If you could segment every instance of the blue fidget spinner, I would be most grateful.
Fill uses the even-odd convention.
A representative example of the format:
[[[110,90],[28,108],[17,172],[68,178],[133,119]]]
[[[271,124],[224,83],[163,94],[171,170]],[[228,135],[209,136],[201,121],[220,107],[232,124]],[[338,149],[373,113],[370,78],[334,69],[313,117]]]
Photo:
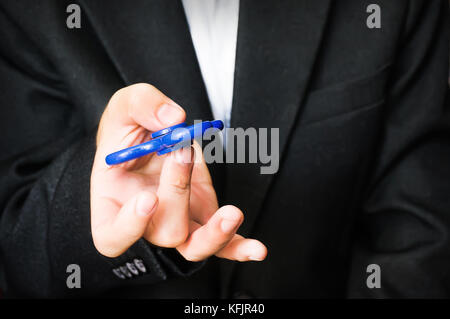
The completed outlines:
[[[115,152],[106,156],[106,163],[109,165],[115,165],[141,157],[157,151],[157,155],[163,155],[185,146],[187,141],[191,142],[196,136],[203,136],[206,130],[212,128],[222,130],[224,126],[223,122],[220,120],[215,120],[213,121],[206,121],[189,126],[185,123],[178,124],[152,133],[150,141],[134,146]]]

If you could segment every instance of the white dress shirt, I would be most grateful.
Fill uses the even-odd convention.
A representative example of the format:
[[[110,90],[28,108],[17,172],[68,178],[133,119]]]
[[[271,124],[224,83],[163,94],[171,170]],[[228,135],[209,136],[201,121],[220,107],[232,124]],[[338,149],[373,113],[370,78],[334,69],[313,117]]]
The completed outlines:
[[[214,117],[223,121],[226,127],[229,127],[230,123],[233,94],[236,49],[239,9],[239,0],[182,0],[190,30],[191,35],[202,75],[204,81]]]

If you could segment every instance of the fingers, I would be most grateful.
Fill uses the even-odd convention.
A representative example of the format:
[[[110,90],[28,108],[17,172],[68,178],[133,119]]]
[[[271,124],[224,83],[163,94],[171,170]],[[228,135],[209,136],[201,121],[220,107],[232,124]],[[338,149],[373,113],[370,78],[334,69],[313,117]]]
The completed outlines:
[[[203,156],[202,148],[201,147],[196,140],[193,140],[192,148],[194,149],[195,155],[194,166],[194,170],[192,176],[192,181],[198,183],[208,184],[212,185],[212,179]]]
[[[91,227],[95,247],[102,254],[109,257],[116,257],[120,255],[138,240],[142,237],[146,230],[148,224],[154,214],[158,205],[158,199],[155,194],[147,191],[142,191],[130,199],[122,206],[112,198],[99,197],[92,202]]]
[[[119,90],[113,96],[109,102],[100,122],[98,142],[104,134],[110,137],[116,135],[121,135],[121,130],[125,128],[129,129],[129,126],[140,126],[149,131],[156,131],[181,122],[185,121],[185,113],[183,109],[153,86],[141,83],[129,86]]]
[[[253,239],[247,239],[239,235],[235,235],[231,241],[221,250],[215,255],[218,257],[223,258],[231,260],[242,261],[261,261],[265,259],[267,255],[267,249],[264,244],[257,240]]]
[[[157,193],[159,200],[158,208],[145,234],[145,238],[153,244],[162,247],[176,247],[185,241],[189,233],[189,209],[190,187],[191,178],[193,163],[193,151],[190,146],[171,153],[169,155],[164,162],[161,173],[160,182]]]
[[[117,112],[114,113],[114,119],[125,125],[136,123],[151,131],[155,131],[181,122],[185,119],[185,113],[183,109],[153,86],[145,83],[141,83],[126,87],[116,92],[110,100],[108,107]]]
[[[202,151],[200,146],[195,140],[192,146],[195,151],[195,157],[194,166],[192,174],[191,185],[190,213],[191,219],[202,225],[207,223],[209,219],[218,209],[218,203],[216,194],[209,171],[203,157]]]
[[[176,248],[183,255],[185,259],[192,261],[199,261],[205,259],[219,251],[228,244],[228,243],[234,236],[236,231],[243,221],[243,214],[239,209],[233,206],[224,206],[215,213],[206,224],[193,231],[187,241]]]

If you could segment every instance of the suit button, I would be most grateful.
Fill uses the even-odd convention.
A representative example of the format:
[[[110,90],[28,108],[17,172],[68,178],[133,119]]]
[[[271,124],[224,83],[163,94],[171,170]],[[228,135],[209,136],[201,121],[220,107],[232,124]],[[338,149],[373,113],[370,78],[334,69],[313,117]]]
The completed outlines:
[[[120,270],[126,277],[131,278],[133,276],[131,272],[130,272],[126,266],[120,266],[119,268]]]
[[[124,275],[120,270],[121,269],[115,268],[117,269],[113,269],[112,271],[118,278],[122,279],[126,279],[126,277]]]
[[[237,299],[253,299],[254,297],[250,294],[248,292],[242,291],[238,291],[234,293],[233,292],[232,298]]]
[[[126,265],[128,269],[132,274],[136,276],[139,275],[139,272],[136,267],[133,263],[127,262]]]
[[[135,266],[136,266],[137,269],[143,273],[146,273],[147,271],[145,266],[142,260],[140,259],[134,259],[133,261]]]

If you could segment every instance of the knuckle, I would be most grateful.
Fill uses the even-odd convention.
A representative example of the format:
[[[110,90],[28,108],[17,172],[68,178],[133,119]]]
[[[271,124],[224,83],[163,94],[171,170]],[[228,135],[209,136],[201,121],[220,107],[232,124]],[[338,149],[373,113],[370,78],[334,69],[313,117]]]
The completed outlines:
[[[127,100],[130,96],[132,92],[131,93],[132,90],[130,86],[126,87],[124,87],[116,91],[112,96],[108,104],[108,108],[115,107],[113,106],[119,107],[123,105]]]
[[[122,88],[115,92],[110,99],[102,115],[102,120],[109,117],[118,112],[120,112],[120,111],[122,107],[123,109],[124,103],[121,102],[125,99],[126,95],[126,88]]]
[[[147,83],[138,83],[129,86],[125,88],[124,89],[128,91],[127,97],[128,96],[141,96],[154,93],[158,90],[152,85]]]
[[[137,83],[139,84],[134,84],[120,89],[115,92],[111,98],[109,105],[117,105],[117,107],[122,107],[128,105],[130,110],[137,105],[139,105],[139,102],[146,96],[155,92],[156,88],[150,84],[142,83]],[[121,103],[110,103],[116,101]]]
[[[161,102],[162,98],[162,94],[153,86],[149,84],[144,83],[140,83],[134,85],[130,87],[130,91],[128,92],[126,104],[128,105],[128,115],[132,118],[136,119],[141,114],[143,109],[155,109],[159,103],[148,103],[156,98],[157,101]]]
[[[130,90],[126,103],[128,106],[128,115],[132,117],[134,117],[140,108],[144,106],[145,105],[144,98],[144,90],[140,88],[135,88],[131,90]]]
[[[120,99],[123,95],[124,97],[124,91],[126,91],[126,88],[122,88],[116,91],[115,92],[111,97],[109,101],[108,106],[109,106],[114,103],[111,102],[113,102]]]
[[[189,176],[185,176],[179,175],[170,183],[172,190],[175,194],[181,195],[186,193],[189,189],[190,185],[190,181]]]
[[[139,84],[135,84],[128,87],[129,91],[128,93],[128,97],[131,98],[137,97],[140,98],[149,94],[154,94],[156,90],[157,89],[153,86],[149,84],[145,83],[137,83]]]

